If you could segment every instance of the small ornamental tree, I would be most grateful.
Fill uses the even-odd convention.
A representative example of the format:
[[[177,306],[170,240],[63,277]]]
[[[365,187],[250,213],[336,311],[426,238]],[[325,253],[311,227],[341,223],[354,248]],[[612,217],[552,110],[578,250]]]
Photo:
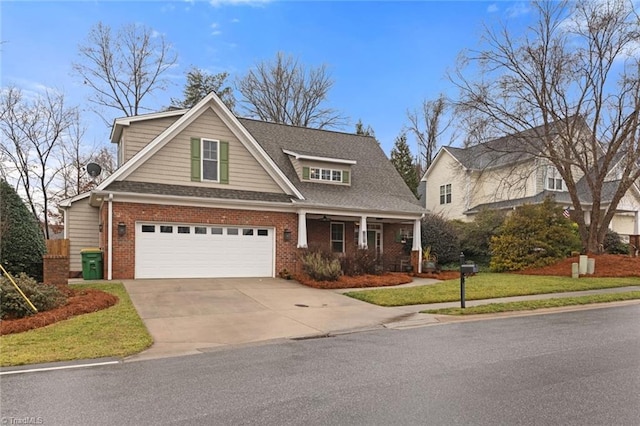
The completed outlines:
[[[504,212],[496,210],[483,210],[475,215],[474,220],[470,222],[454,221],[453,224],[457,231],[460,241],[460,248],[467,258],[471,258],[475,260],[482,259],[488,260],[490,256],[490,246],[491,238],[499,233],[500,228],[504,222],[506,214]]]
[[[8,272],[15,276],[22,272],[38,280],[42,280],[42,257],[45,252],[44,238],[41,230],[33,215],[13,188],[5,180],[0,180],[0,262]]]
[[[495,272],[522,270],[529,267],[538,267],[548,265],[566,257],[573,251],[580,251],[581,245],[577,230],[569,220],[563,216],[561,207],[555,206],[551,200],[547,198],[542,204],[534,205],[525,205],[518,208],[505,220],[500,233],[491,239],[491,246],[492,258],[490,264],[490,269]]]

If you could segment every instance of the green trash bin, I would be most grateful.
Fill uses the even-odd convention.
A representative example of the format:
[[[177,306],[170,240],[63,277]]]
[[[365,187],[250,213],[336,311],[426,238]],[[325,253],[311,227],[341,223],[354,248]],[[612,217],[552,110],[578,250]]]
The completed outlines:
[[[103,278],[103,256],[102,251],[98,248],[86,248],[81,250],[83,280],[94,280]]]

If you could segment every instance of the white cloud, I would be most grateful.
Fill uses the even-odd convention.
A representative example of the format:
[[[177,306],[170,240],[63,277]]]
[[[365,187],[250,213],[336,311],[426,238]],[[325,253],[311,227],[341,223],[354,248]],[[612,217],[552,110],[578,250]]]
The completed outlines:
[[[512,18],[528,14],[530,12],[530,8],[527,4],[523,2],[518,2],[520,3],[515,3],[514,5],[509,7],[506,9],[506,13],[508,17]]]
[[[214,23],[211,24],[210,27],[213,31],[212,30],[211,35],[216,36],[222,34],[222,32],[219,28],[219,24],[214,22]]]
[[[241,20],[237,18],[233,18],[231,21],[231,23],[239,23],[240,21]]]
[[[487,12],[490,13],[494,13],[498,11],[499,10],[499,6],[498,8],[497,4],[493,3],[494,4],[490,4],[487,8]]]

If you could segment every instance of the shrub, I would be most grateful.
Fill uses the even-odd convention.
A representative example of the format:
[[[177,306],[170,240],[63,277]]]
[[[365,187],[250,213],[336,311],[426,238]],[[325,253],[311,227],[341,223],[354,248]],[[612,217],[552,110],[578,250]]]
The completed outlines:
[[[369,274],[374,275],[380,274],[383,269],[379,267],[381,260],[374,249],[359,249],[352,255],[346,255],[340,258],[340,262],[343,274],[349,276],[356,276]]]
[[[303,269],[312,279],[319,281],[334,281],[338,279],[342,272],[340,262],[337,258],[328,255],[319,251],[311,251],[302,255],[302,263]]]
[[[457,232],[459,238],[461,251],[469,258],[489,258],[491,253],[490,249],[491,238],[498,233],[506,218],[506,214],[502,211],[490,210],[483,210],[474,216],[474,220],[470,222],[454,221],[452,223]]]
[[[421,247],[431,247],[432,253],[436,255],[439,264],[443,264],[455,262],[459,261],[460,249],[459,242],[456,230],[452,223],[438,215],[430,214],[426,214],[422,221],[422,227],[421,231],[422,235]]]
[[[609,254],[629,254],[629,245],[622,242],[619,234],[612,230],[608,230],[605,236],[603,244],[605,252]]]
[[[15,282],[22,291],[39,311],[46,311],[63,305],[66,301],[65,295],[56,287],[52,285],[39,284],[32,278],[23,273],[13,278]],[[34,313],[24,299],[19,293],[11,282],[8,277],[4,276],[0,281],[0,319],[16,318],[20,318],[31,315]]]
[[[12,187],[5,180],[0,180],[0,236],[0,262],[8,272],[15,276],[23,272],[37,280],[42,280],[42,257],[45,252],[45,246],[43,233],[33,215]]]
[[[581,247],[580,239],[570,221],[562,215],[562,208],[555,206],[550,199],[546,199],[542,204],[534,205],[525,205],[518,208],[506,219],[499,235],[494,236],[491,240],[491,246],[492,258],[490,264],[490,269],[495,272],[520,270],[525,268],[545,266],[565,257]]]

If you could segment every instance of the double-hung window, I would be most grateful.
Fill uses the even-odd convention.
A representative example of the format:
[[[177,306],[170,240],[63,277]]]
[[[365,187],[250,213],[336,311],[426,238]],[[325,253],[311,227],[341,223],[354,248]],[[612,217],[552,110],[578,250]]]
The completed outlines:
[[[202,179],[210,181],[219,181],[219,141],[203,139],[202,142]]]
[[[440,188],[440,203],[441,205],[446,204],[450,204],[452,201],[452,193],[451,184],[447,184],[445,185],[441,185]]]
[[[556,191],[563,191],[565,188],[564,182],[562,178],[556,168],[550,165],[547,169],[547,176],[546,189]]]
[[[332,252],[337,253],[344,253],[344,223],[331,223],[331,242]]]

